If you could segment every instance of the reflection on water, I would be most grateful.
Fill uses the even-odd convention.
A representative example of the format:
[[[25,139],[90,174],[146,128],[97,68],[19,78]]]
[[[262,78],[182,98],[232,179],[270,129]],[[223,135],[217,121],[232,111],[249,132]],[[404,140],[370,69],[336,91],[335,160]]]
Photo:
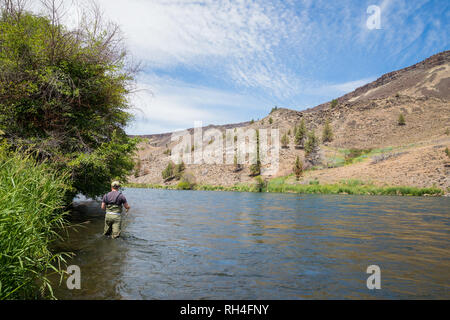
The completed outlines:
[[[133,209],[125,220],[123,237],[116,241],[102,237],[103,217],[97,201],[79,201],[73,217],[74,223],[83,223],[64,245],[64,249],[77,253],[69,263],[79,265],[81,269],[81,290],[68,290],[64,282],[55,292],[60,299],[261,299],[420,298],[449,299],[450,278],[449,261],[450,220],[449,213],[450,198],[384,197],[275,194],[128,189],[124,192]],[[366,268],[373,264],[381,266],[381,290],[368,290]]]

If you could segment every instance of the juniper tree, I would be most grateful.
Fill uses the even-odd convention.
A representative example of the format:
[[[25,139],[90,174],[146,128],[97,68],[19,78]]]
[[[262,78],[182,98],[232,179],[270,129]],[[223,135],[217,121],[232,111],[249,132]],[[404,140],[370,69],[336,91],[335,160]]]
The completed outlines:
[[[323,131],[322,141],[325,142],[331,142],[333,139],[333,135],[331,127],[329,123],[329,120],[326,120]]]
[[[168,165],[167,166],[162,172],[162,178],[166,181],[170,180],[174,178],[174,172],[175,166],[172,161],[169,161]]]
[[[175,179],[179,180],[182,176],[185,170],[185,165],[183,161],[180,162],[180,163],[175,166],[174,170],[174,174],[173,174]]]
[[[296,131],[295,136],[295,145],[299,146],[302,145],[303,141],[305,137],[306,129],[304,121],[304,119],[302,119],[299,126]]]
[[[296,180],[298,181],[303,172],[303,165],[299,158],[299,156],[297,156],[296,159],[293,169],[293,171],[296,176]]]
[[[317,141],[314,130],[312,130],[308,133],[307,137],[308,136],[306,141],[305,144],[305,151],[306,155],[308,155],[315,151],[315,148],[316,150],[318,144]]]
[[[281,140],[281,144],[283,148],[288,148],[289,140],[289,139],[286,133],[282,136]]]
[[[260,143],[259,136],[259,130],[256,130],[256,163],[251,165],[250,168],[250,175],[253,176],[257,176],[261,174],[261,167],[260,154],[260,150],[259,141]]]

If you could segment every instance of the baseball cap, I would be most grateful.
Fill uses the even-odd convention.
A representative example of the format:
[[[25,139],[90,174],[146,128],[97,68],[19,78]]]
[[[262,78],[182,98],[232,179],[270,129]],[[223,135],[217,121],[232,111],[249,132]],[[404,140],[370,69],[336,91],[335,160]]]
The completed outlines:
[[[113,181],[111,184],[111,185],[113,188],[116,187],[120,187],[120,182],[118,181]]]

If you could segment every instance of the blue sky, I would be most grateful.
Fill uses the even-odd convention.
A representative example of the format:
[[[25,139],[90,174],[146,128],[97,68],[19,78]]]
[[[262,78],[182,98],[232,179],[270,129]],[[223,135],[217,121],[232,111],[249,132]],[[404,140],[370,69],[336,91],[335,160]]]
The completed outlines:
[[[108,18],[120,24],[132,55],[143,62],[144,68],[138,79],[139,91],[130,98],[134,107],[135,120],[127,129],[128,134],[142,134],[161,133],[194,126],[194,120],[202,121],[204,125],[241,122],[265,117],[273,106],[302,110],[338,97],[388,72],[408,66],[449,48],[450,12],[450,1],[373,0],[367,1],[272,1],[142,0],[100,0],[100,4]],[[371,14],[366,11],[371,4],[380,7],[381,29],[368,29],[367,20]]]

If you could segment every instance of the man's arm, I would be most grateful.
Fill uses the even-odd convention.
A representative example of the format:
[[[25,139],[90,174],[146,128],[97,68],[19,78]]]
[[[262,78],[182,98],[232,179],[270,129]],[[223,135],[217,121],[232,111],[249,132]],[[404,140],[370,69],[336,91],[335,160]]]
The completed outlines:
[[[104,195],[102,199],[101,209],[104,210],[106,210],[106,206],[105,199],[106,195]]]
[[[128,212],[130,208],[129,203],[128,205],[126,197],[122,194],[119,196],[121,197],[120,200],[122,204],[126,210],[126,212]]]

